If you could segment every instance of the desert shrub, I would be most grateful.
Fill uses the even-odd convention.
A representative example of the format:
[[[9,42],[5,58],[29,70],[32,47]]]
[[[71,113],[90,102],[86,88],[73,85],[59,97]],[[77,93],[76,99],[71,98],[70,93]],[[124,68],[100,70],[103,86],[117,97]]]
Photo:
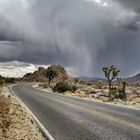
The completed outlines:
[[[118,90],[114,95],[115,98],[124,99],[126,99],[126,95],[123,90]]]
[[[119,98],[122,99],[126,99],[126,92],[125,94],[124,90],[120,89],[122,90],[119,90]]]
[[[133,83],[131,86],[136,87],[134,88],[139,87],[140,87],[140,84],[138,83]]]
[[[118,98],[119,99],[126,99],[126,94],[125,94],[123,89],[118,89],[115,87],[113,88],[112,88],[110,92],[110,96],[114,99]]]
[[[0,85],[2,85],[4,82],[5,81],[0,81]]]
[[[97,81],[95,84],[97,89],[102,89],[104,85],[104,83],[100,81]]]
[[[111,98],[107,98],[103,99],[103,102],[111,102],[112,101]]]
[[[68,84],[63,82],[60,82],[56,84],[53,89],[54,92],[60,92],[60,93],[68,91],[73,91],[77,90],[77,87],[76,86],[72,86]]]
[[[108,86],[103,86],[103,89],[108,89]]]
[[[89,86],[90,86],[94,85],[90,82],[87,82],[88,87]]]
[[[75,92],[78,88],[76,86],[72,86],[72,91]]]
[[[79,84],[84,85],[88,84],[87,83],[86,81],[81,80],[80,79]]]
[[[42,84],[41,86],[44,88],[48,88],[49,87],[48,84]]]
[[[79,78],[75,77],[74,80],[76,86],[77,84],[80,80]]]
[[[15,83],[15,79],[13,78],[5,78],[4,82],[7,83]]]

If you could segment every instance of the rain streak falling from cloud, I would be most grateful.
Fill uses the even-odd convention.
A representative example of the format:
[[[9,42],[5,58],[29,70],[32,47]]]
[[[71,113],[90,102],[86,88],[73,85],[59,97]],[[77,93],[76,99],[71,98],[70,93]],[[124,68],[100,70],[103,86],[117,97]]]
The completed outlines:
[[[121,70],[124,76],[140,71],[140,66],[138,63],[140,51],[140,4],[139,0],[124,0],[126,1],[118,0],[53,0],[11,0],[0,0],[0,61],[6,61],[15,60],[34,63],[35,64],[44,64],[48,65],[53,63],[75,68],[75,74],[82,75],[95,76],[100,75],[102,66],[113,64],[118,66]]]

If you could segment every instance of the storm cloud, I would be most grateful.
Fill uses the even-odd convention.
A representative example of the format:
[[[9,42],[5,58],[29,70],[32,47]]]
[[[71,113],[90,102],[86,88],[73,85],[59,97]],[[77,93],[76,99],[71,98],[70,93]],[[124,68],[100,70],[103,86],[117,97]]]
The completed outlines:
[[[140,66],[138,61],[140,58],[140,9],[140,4],[139,0],[68,0],[11,0],[0,0],[0,61],[9,61],[15,60],[34,63],[35,64],[60,64],[69,67],[74,67],[75,74],[79,75],[96,76],[101,76],[103,66],[113,64],[119,67],[123,77],[140,71]]]

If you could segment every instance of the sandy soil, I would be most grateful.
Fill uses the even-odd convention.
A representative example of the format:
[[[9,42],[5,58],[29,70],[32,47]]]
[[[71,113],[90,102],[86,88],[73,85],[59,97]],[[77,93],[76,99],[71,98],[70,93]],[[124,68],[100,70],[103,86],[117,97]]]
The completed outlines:
[[[25,111],[17,101],[14,96],[10,95],[9,92],[8,88],[4,87],[6,88],[3,88],[1,93],[0,94],[0,140],[45,140],[45,138],[42,133],[37,126],[32,120],[30,115]]]

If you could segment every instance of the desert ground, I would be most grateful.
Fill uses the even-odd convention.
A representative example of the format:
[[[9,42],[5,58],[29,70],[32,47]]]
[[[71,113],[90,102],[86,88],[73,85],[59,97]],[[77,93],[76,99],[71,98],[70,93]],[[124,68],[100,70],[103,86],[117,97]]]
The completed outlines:
[[[102,102],[106,102],[109,103],[125,105],[130,106],[136,107],[140,108],[140,87],[138,86],[130,85],[126,86],[126,99],[124,100],[120,100],[122,99],[117,98],[112,101],[109,100],[108,93],[108,85],[106,84],[98,84],[100,83],[92,84],[88,84],[90,85],[83,83],[85,84],[77,84],[78,89],[77,90],[73,92],[69,91],[67,91],[61,94],[63,94],[67,96],[73,96],[87,99],[94,100]],[[35,85],[34,87],[39,89],[52,92],[52,90],[51,88],[46,86],[45,88],[41,86]],[[44,84],[45,83],[41,84],[44,85]]]
[[[33,121],[30,115],[19,103],[16,99],[9,91],[7,87],[3,87],[1,88],[0,97],[0,140],[45,140],[45,138],[42,133],[37,126]]]

